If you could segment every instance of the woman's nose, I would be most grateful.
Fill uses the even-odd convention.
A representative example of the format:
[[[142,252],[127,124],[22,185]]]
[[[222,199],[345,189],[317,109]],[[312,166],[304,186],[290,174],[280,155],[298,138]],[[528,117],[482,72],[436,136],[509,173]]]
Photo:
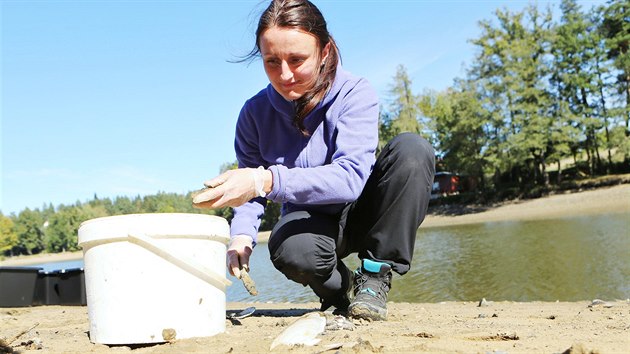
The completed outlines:
[[[285,81],[292,79],[293,75],[293,74],[287,62],[286,61],[282,61],[281,68],[281,79]]]

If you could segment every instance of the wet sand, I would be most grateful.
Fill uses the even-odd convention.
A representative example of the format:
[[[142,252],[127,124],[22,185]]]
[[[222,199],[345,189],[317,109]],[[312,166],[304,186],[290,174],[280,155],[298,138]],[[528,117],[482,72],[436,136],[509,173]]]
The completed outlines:
[[[317,336],[321,340],[316,346],[278,347],[272,351],[282,353],[362,353],[562,353],[573,347],[572,353],[628,353],[630,348],[630,303],[623,300],[589,308],[590,301],[577,302],[496,302],[480,308],[476,302],[418,303],[389,303],[389,317],[387,322],[367,322],[355,321],[355,330],[328,330]],[[6,309],[0,309],[0,337],[11,338],[30,328],[36,326],[11,343],[11,348],[26,353],[107,353],[127,352],[138,353],[267,353],[274,339],[288,326],[304,314],[317,309],[319,304],[263,303],[230,303],[228,309],[240,309],[254,305],[258,310],[253,316],[240,320],[240,326],[226,320],[226,332],[211,337],[182,339],[167,343],[142,347],[94,344],[89,341],[89,324],[86,307],[56,306]]]

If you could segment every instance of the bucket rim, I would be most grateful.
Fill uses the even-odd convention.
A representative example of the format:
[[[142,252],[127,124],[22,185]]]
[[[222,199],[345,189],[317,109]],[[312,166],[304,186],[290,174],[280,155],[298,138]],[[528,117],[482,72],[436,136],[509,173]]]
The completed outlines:
[[[227,221],[223,218],[215,215],[200,214],[188,213],[133,213],[129,214],[125,214],[106,216],[94,218],[84,221],[80,225],[80,227],[90,224],[99,222],[108,221],[115,219],[140,218],[158,217],[182,217],[193,218],[206,219],[208,220],[213,219],[218,222]]]
[[[141,214],[125,214],[95,218],[82,222],[78,230],[78,245],[99,241],[112,241],[125,239],[131,233],[141,233],[151,237],[166,238],[181,236],[195,236],[192,238],[206,238],[228,242],[230,238],[229,226],[226,219],[214,215],[183,213],[143,213]]]

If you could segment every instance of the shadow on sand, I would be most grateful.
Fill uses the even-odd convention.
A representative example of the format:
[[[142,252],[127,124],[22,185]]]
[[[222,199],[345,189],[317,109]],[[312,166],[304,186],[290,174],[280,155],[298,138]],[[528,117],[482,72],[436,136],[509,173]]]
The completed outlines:
[[[292,308],[290,309],[258,309],[250,316],[255,317],[300,317],[307,313],[319,311],[317,309],[311,308]],[[237,313],[241,310],[227,310],[228,315],[232,313]]]

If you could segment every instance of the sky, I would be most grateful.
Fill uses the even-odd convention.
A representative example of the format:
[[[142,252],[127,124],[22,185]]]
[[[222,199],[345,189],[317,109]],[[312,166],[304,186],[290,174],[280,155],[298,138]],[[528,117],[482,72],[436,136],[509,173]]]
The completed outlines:
[[[17,214],[22,210],[86,202],[94,198],[137,197],[163,192],[183,194],[202,187],[202,182],[218,174],[222,165],[235,161],[233,142],[236,119],[244,102],[268,84],[260,59],[249,64],[230,62],[253,49],[256,20],[268,1],[210,0],[109,0],[0,0],[1,31],[0,72],[0,212],[5,215]],[[389,90],[398,65],[404,65],[413,83],[414,94],[428,89],[442,90],[452,85],[454,78],[465,77],[465,69],[474,59],[475,49],[469,41],[480,33],[478,25],[479,20],[492,20],[497,9],[521,11],[530,1],[464,0],[313,0],[327,20],[329,30],[339,46],[345,69],[370,81],[380,95],[381,104],[387,105]],[[542,8],[548,5],[557,10],[560,1],[540,1],[536,3]],[[579,2],[585,10],[604,1],[585,0]]]

